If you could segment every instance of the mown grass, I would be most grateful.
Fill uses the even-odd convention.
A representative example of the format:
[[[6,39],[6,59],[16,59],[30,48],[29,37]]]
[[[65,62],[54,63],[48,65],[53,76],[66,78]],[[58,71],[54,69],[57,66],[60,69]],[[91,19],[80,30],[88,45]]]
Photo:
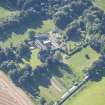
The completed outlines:
[[[73,71],[78,75],[80,75],[78,76],[82,79],[84,76],[84,70],[85,70],[90,67],[93,63],[94,61],[95,63],[96,59],[97,61],[100,55],[90,47],[87,47],[85,48],[74,55],[69,59],[68,58],[65,62],[73,69],[71,70],[75,70]],[[86,58],[86,55],[90,56],[89,57],[89,59]]]
[[[88,84],[86,88],[84,88],[81,92],[77,93],[78,94],[70,99],[72,100],[68,100],[64,105],[105,105],[105,78],[102,78],[104,79],[99,82],[92,82]]]
[[[96,6],[97,6],[104,11],[105,11],[105,0],[94,0],[96,4]]]

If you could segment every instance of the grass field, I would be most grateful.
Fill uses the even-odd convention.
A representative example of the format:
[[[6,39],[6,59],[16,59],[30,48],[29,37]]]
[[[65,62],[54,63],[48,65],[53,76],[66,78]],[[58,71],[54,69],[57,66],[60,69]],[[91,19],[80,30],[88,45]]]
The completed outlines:
[[[24,41],[24,40],[28,38],[28,32],[31,30],[35,31],[37,33],[46,33],[54,29],[54,24],[52,20],[45,20],[47,21],[43,21],[43,23],[42,27],[35,29],[29,29],[23,34],[21,34],[17,35],[17,34],[13,32],[11,37],[4,42],[0,42],[0,46],[3,47],[10,47],[11,43],[16,44],[17,44]]]
[[[82,80],[83,77],[83,71],[85,70],[93,64],[93,62],[94,62],[99,58],[99,54],[96,53],[92,48],[88,47],[86,48],[85,48],[71,57],[71,58],[65,61],[74,71],[75,72],[79,75]],[[86,58],[86,56],[88,53],[89,59]]]
[[[105,78],[103,78],[103,80],[99,82],[95,82],[89,83],[87,87],[85,88],[84,89],[84,90],[78,93],[77,94],[76,96],[72,97],[72,99],[67,101],[64,105],[105,105]]]
[[[96,4],[96,6],[97,6],[104,11],[105,11],[105,0],[94,0]]]

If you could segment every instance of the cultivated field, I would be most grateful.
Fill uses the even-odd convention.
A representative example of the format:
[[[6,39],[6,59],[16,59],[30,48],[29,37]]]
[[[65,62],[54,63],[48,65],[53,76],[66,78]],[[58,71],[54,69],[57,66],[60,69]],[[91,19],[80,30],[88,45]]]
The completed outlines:
[[[14,85],[4,73],[0,72],[0,105],[34,105],[29,97],[19,88],[18,88],[15,86]]]

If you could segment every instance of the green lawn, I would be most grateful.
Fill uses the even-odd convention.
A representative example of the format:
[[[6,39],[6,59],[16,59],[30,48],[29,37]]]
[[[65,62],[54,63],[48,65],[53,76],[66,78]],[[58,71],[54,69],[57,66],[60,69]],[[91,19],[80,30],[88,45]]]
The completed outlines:
[[[43,23],[42,27],[35,29],[28,29],[25,33],[21,35],[21,34],[18,35],[13,32],[11,37],[4,42],[0,42],[0,46],[3,47],[8,47],[12,44],[10,43],[17,44],[24,41],[24,40],[28,38],[28,32],[31,30],[35,31],[37,33],[46,33],[54,29],[55,25],[54,27],[54,24],[52,20],[45,20],[47,21],[43,21]]]
[[[95,0],[96,5],[101,9],[105,11],[105,0]]]
[[[28,61],[24,59],[23,58],[23,62],[25,63],[23,64],[20,64],[21,67],[24,67],[24,65],[25,64],[29,64],[33,67],[31,68],[34,68],[39,65],[41,64],[41,63],[38,57],[38,52],[41,50],[38,49],[36,49],[32,51],[31,59]]]
[[[97,61],[99,57],[99,53],[98,55],[92,48],[88,47],[86,48],[85,48],[71,57],[71,58],[65,61],[77,74],[78,75],[79,75],[82,80],[83,76],[83,71],[92,65],[94,61],[95,63],[96,59]],[[86,57],[87,53],[88,55],[90,58],[91,59],[87,59]]]
[[[72,98],[72,99],[67,101],[65,104],[66,105],[105,105],[105,78],[102,78],[104,79],[99,82],[93,82],[88,84],[86,88],[84,88],[81,92],[77,93],[77,95],[73,97]]]

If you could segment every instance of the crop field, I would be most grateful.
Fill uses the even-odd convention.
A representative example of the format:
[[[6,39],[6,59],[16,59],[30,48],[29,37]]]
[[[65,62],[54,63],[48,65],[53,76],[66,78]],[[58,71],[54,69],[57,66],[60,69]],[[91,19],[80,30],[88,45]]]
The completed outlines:
[[[78,74],[82,80],[84,72],[82,71],[84,71],[89,67],[97,60],[98,60],[98,59],[100,55],[95,51],[91,48],[89,47],[87,47],[85,48],[71,57],[71,58],[65,61],[72,69],[73,71],[74,69],[74,72]],[[90,56],[88,57],[90,58],[86,58],[86,55]]]
[[[15,86],[4,73],[0,72],[0,105],[34,105],[29,97],[20,89]]]
[[[104,78],[99,82],[89,82],[91,83],[87,84],[87,87],[83,89],[83,90],[73,97],[72,98],[72,99],[67,101],[64,105],[105,105],[105,78]]]

